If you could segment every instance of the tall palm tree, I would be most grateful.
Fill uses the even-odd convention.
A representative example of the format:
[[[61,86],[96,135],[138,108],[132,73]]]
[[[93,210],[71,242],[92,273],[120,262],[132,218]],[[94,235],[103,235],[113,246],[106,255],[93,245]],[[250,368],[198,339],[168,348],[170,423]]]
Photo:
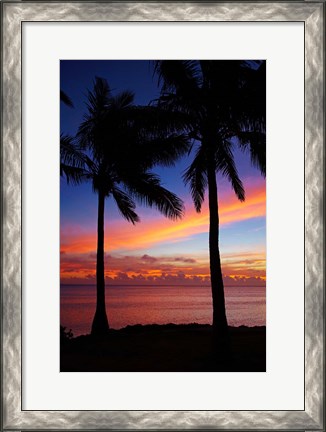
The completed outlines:
[[[188,133],[194,139],[195,155],[192,163],[185,172],[183,177],[186,184],[189,184],[191,193],[196,211],[200,213],[206,190],[208,188],[209,218],[209,246],[210,268],[213,310],[213,328],[219,335],[226,335],[228,327],[226,314],[224,288],[219,247],[219,215],[217,181],[216,174],[220,173],[229,180],[236,195],[240,201],[245,201],[245,192],[235,164],[233,150],[236,144],[242,149],[250,152],[252,162],[265,174],[265,62],[225,61],[155,61],[154,70],[158,75],[161,92],[157,105],[171,112],[182,113],[188,117]]]
[[[122,216],[128,221],[134,224],[140,220],[136,212],[136,201],[147,206],[155,207],[167,217],[173,219],[181,218],[183,211],[183,203],[177,196],[162,186],[159,177],[149,170],[157,163],[170,165],[188,149],[188,142],[185,136],[177,133],[180,124],[178,119],[154,107],[140,107],[133,104],[134,95],[127,91],[113,96],[106,79],[96,78],[93,90],[87,93],[87,111],[74,139],[67,136],[61,136],[61,173],[70,183],[77,184],[89,180],[98,196],[97,244],[97,255],[96,274],[97,296],[96,310],[92,325],[91,333],[95,335],[105,335],[109,328],[105,304],[104,243],[104,217],[105,199],[109,196],[113,198]]]

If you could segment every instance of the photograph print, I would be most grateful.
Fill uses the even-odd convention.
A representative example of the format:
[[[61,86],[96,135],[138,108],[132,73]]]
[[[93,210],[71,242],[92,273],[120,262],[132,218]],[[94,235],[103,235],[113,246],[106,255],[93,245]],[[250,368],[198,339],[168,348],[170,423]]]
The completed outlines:
[[[60,60],[60,372],[266,372],[266,64],[265,60]]]

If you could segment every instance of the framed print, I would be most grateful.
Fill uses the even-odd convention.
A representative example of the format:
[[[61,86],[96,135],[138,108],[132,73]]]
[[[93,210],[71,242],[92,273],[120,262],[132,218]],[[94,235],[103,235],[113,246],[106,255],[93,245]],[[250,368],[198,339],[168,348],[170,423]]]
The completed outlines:
[[[324,430],[324,230],[325,72],[325,2],[79,2],[27,2],[5,1],[2,5],[2,239],[2,430],[248,429]]]

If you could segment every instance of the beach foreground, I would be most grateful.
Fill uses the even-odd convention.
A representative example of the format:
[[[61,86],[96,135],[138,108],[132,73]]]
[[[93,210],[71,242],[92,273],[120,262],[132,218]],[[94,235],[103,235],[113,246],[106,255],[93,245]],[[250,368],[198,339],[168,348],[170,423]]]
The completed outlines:
[[[159,325],[152,325],[139,325],[129,326],[119,330],[111,330],[107,336],[101,338],[97,338],[87,335],[61,341],[60,364],[60,371],[65,372],[214,372],[266,372],[266,327],[230,327],[228,348],[222,346],[214,341],[211,325],[190,324],[180,325],[173,324]]]

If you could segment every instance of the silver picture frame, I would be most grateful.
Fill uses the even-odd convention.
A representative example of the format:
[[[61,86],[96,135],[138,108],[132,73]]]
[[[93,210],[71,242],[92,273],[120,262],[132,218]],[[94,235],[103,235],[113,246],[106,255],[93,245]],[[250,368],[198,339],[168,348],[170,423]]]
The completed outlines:
[[[2,36],[2,138],[1,146],[2,176],[2,245],[1,249],[2,273],[2,341],[2,421],[1,430],[120,430],[134,429],[149,430],[203,429],[270,430],[325,430],[324,416],[325,398],[324,380],[325,376],[324,302],[325,286],[324,260],[325,256],[324,241],[325,115],[325,1],[271,2],[186,2],[180,1],[158,2],[67,2],[43,1],[31,2],[5,1],[1,4]],[[21,60],[22,48],[22,25],[24,21],[238,21],[282,22],[295,21],[304,22],[305,29],[305,252],[305,409],[298,411],[28,411],[22,410],[22,322],[21,318],[22,296],[21,268],[22,264],[22,165],[22,86]]]

